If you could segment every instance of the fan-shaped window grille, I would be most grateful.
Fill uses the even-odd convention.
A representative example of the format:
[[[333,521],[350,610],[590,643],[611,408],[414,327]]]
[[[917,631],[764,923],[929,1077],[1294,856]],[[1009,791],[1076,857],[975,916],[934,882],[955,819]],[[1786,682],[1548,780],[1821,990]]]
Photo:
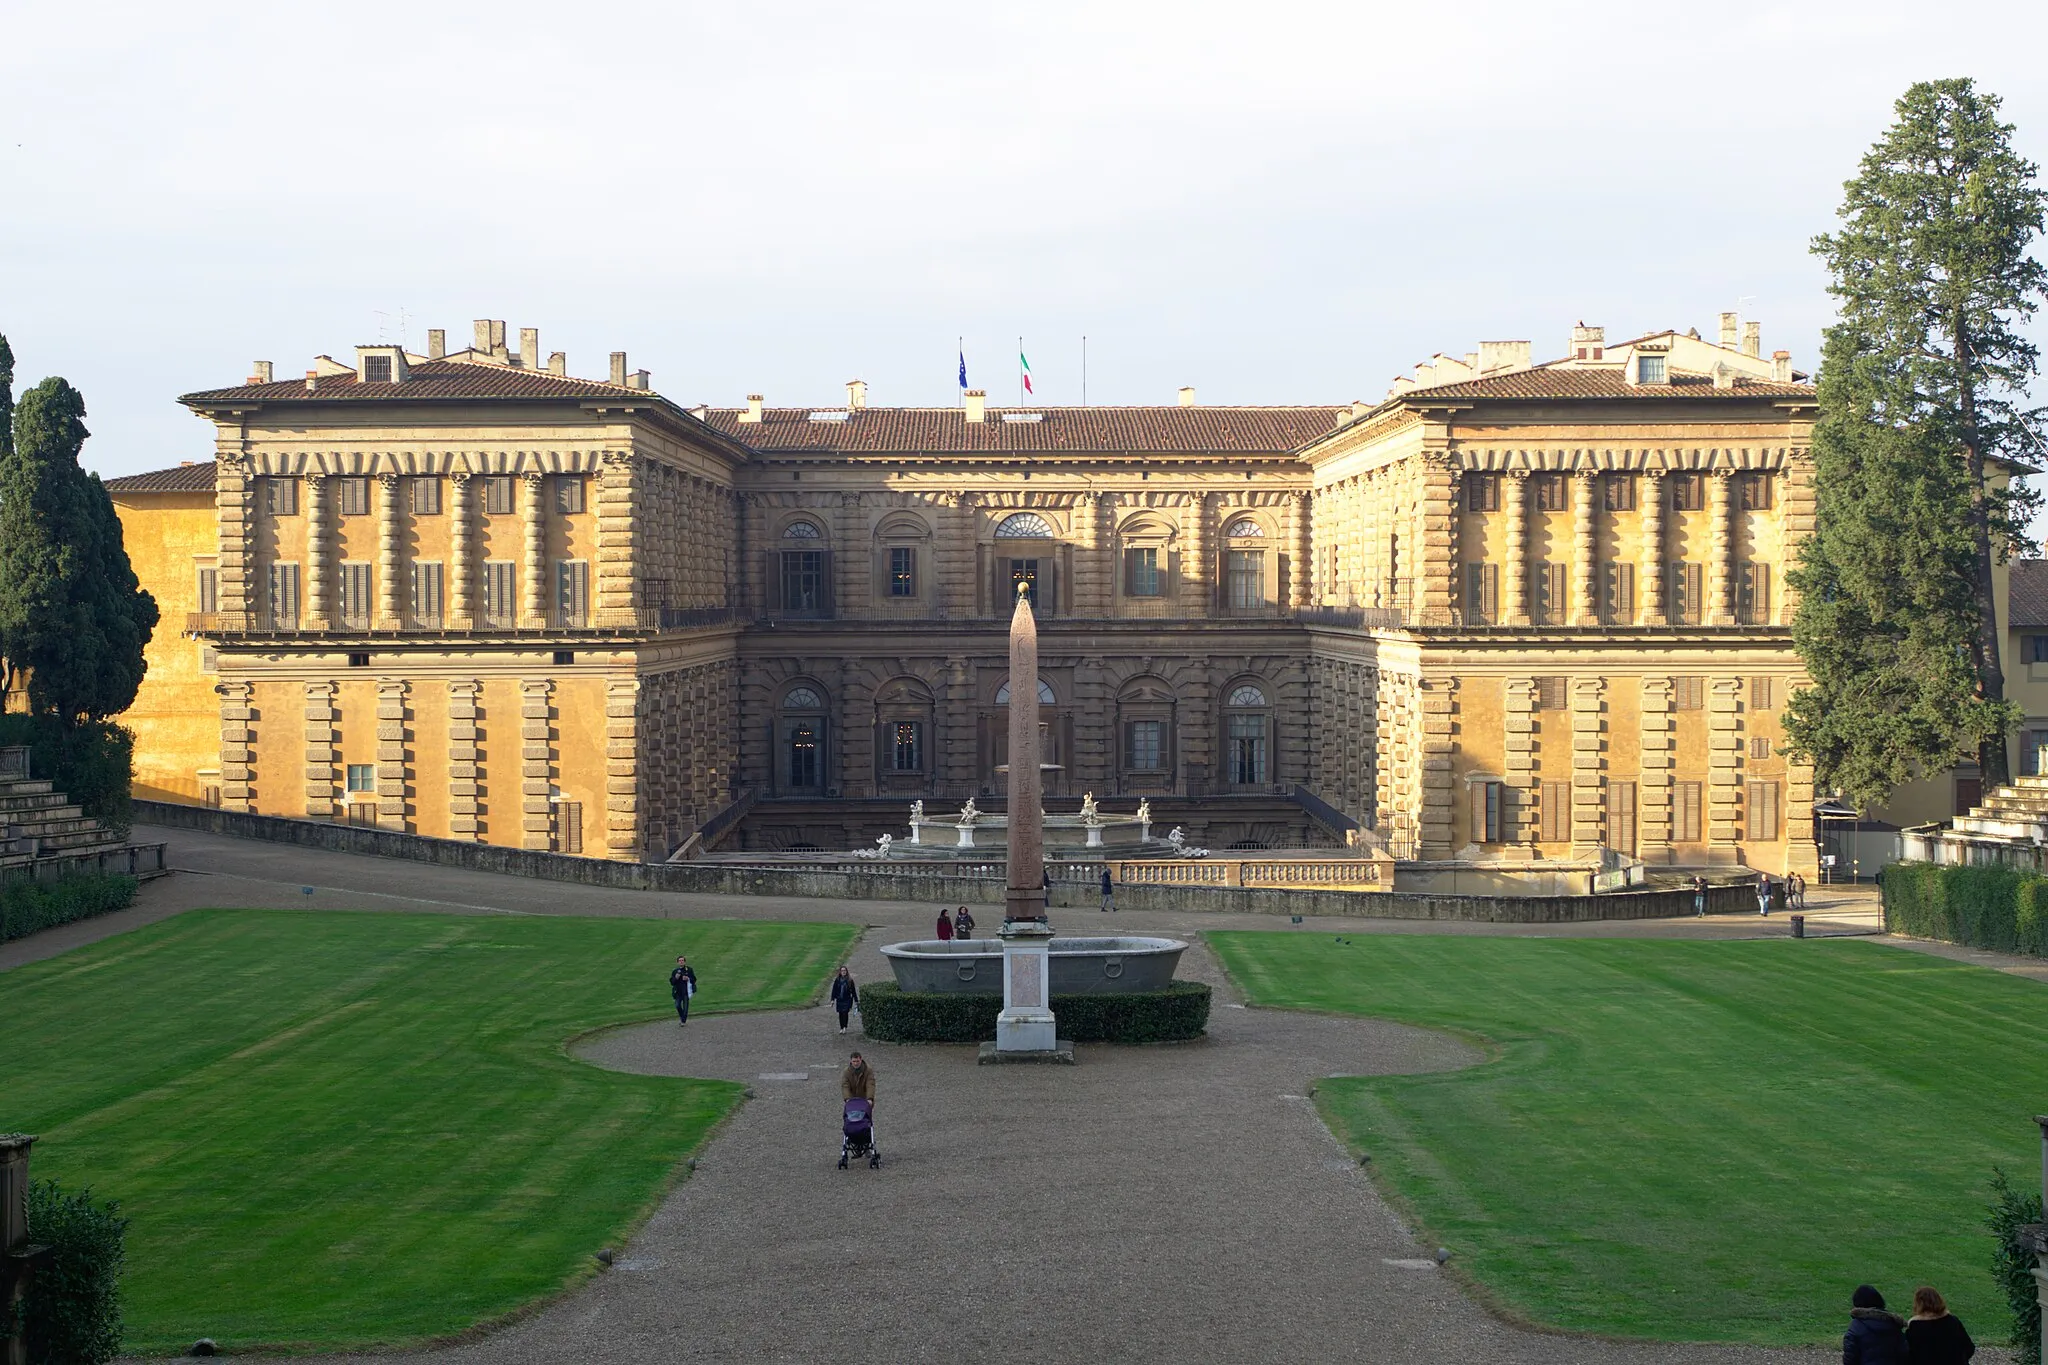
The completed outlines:
[[[783,533],[783,538],[798,540],[816,540],[822,538],[819,528],[814,524],[807,521],[798,521],[790,524]]]
[[[1053,689],[1042,678],[1038,684],[1038,699],[1041,704],[1055,704],[1056,699]],[[1007,705],[1011,696],[1011,689],[1007,683],[1001,687],[996,695],[995,705]]]
[[[1236,688],[1228,694],[1227,705],[1233,707],[1260,707],[1267,705],[1267,698],[1261,689],[1254,685],[1245,685]]]
[[[1262,537],[1265,533],[1262,527],[1255,521],[1247,518],[1238,520],[1230,525],[1226,533],[1228,537],[1234,538],[1245,537]]]
[[[819,710],[824,708],[823,698],[813,689],[806,686],[795,686],[784,695],[783,703],[785,710]]]
[[[1006,517],[996,528],[993,535],[997,538],[1053,538],[1056,532],[1042,517],[1032,513],[1017,513]]]

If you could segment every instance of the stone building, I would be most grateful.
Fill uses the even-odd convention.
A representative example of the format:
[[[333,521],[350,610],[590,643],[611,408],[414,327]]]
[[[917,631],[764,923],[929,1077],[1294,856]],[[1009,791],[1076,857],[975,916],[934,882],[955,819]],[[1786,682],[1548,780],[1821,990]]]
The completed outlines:
[[[833,407],[679,408],[615,354],[607,381],[574,379],[529,329],[510,350],[502,323],[480,322],[468,351],[371,346],[283,381],[263,363],[247,383],[182,399],[215,426],[215,462],[110,482],[145,581],[192,638],[158,640],[137,712],[146,787],[241,809],[629,859],[665,856],[711,822],[746,814],[726,846],[842,846],[901,821],[906,802],[1001,794],[1007,609],[1021,586],[1040,613],[1043,703],[1055,797],[1152,798],[1212,845],[1333,839],[1331,806],[1422,858],[1568,859],[1615,847],[1655,863],[1810,867],[1811,782],[1777,753],[1777,712],[1796,679],[1781,566],[1811,517],[1806,441],[1814,394],[1729,320],[1719,344],[1672,332],[1607,347],[1597,328],[1578,328],[1565,360],[1532,366],[1526,341],[1430,361],[1379,404],[1279,407],[1200,406],[996,408],[978,391],[941,410],[871,407],[858,380]]]

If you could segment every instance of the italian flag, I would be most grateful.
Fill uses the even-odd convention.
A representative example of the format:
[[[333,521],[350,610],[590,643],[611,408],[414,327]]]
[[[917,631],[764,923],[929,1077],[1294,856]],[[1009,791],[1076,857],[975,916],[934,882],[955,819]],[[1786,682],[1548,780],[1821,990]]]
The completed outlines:
[[[1031,368],[1020,342],[1019,360],[1022,383],[1024,390],[1027,394],[1035,394],[1031,376]]]

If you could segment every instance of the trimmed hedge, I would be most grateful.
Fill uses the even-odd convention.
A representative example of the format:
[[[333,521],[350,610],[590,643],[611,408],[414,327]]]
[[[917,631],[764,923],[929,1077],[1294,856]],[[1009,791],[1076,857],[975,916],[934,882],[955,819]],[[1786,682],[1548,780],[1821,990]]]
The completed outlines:
[[[1994,1168],[1991,1201],[1985,1223],[1995,1238],[1992,1271],[2009,1305],[2011,1316],[2011,1343],[2015,1348],[2014,1365],[2041,1365],[2041,1310],[2034,1273],[2034,1254],[2018,1243],[2018,1231],[2022,1226],[2042,1222],[2043,1204],[2039,1194],[2014,1189],[2003,1171]]]
[[[1061,1037],[1072,1041],[1135,1044],[1191,1040],[1205,1033],[1212,993],[1206,984],[1176,981],[1160,992],[1052,996],[1051,1004]],[[1002,1001],[1000,995],[953,993],[906,993],[892,982],[879,982],[860,988],[860,1009],[866,1037],[885,1042],[969,1043],[994,1040]]]
[[[1927,863],[1897,863],[1884,868],[1878,879],[1883,893],[1885,925],[1889,931],[2005,952],[2048,956],[2048,879],[2034,872],[1997,865],[1945,866]]]
[[[56,1181],[30,1180],[28,1194],[28,1230],[30,1242],[51,1247],[51,1258],[35,1269],[20,1307],[31,1365],[104,1365],[119,1354],[123,1335],[120,1284],[127,1220],[119,1215],[117,1203],[96,1204],[89,1190],[67,1195]]]
[[[122,874],[82,874],[47,883],[26,879],[0,883],[0,942],[11,941],[41,930],[121,909],[133,904],[139,883],[135,877]]]

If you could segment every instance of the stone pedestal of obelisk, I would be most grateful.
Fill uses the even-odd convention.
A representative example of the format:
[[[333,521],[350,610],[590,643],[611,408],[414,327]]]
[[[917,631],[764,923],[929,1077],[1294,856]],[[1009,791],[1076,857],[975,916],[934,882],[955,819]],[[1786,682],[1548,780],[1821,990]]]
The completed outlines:
[[[1000,931],[1004,952],[1004,1008],[998,1016],[994,1052],[1004,1058],[1055,1057],[1059,1049],[1050,1001],[1049,945],[1054,933],[1046,919],[1042,824],[1043,819],[1036,626],[1030,599],[1020,583],[1010,632],[1008,849],[1005,919]]]

